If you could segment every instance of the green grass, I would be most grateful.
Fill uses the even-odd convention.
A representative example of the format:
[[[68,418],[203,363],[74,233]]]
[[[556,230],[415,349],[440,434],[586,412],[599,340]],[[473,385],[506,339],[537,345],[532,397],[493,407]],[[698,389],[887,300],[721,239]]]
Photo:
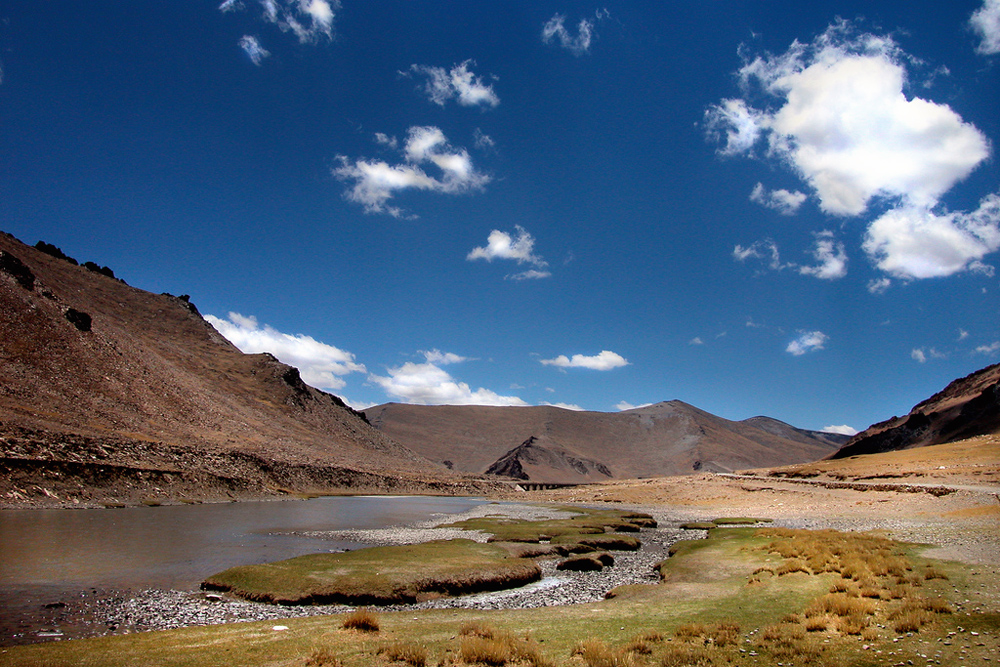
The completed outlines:
[[[235,567],[207,578],[203,584],[205,589],[227,591],[249,600],[281,604],[385,604],[415,602],[445,595],[453,595],[515,587],[537,580],[541,575],[538,565],[530,560],[509,557],[507,550],[499,546],[479,543],[469,540],[444,540],[415,545],[370,548],[342,553],[308,555],[273,563]]]

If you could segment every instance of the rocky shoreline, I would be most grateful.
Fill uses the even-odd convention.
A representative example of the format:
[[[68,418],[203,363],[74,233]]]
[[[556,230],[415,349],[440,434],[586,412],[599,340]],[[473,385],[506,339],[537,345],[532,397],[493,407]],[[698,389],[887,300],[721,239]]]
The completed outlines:
[[[237,622],[276,621],[292,618],[342,613],[354,609],[344,605],[280,606],[246,601],[230,596],[203,592],[154,589],[129,590],[93,589],[69,600],[41,607],[33,618],[21,620],[13,636],[5,636],[0,643],[9,645]],[[557,559],[542,560],[543,579],[522,588],[451,598],[442,598],[415,604],[379,607],[383,611],[447,608],[511,609],[584,603],[600,600],[614,587],[630,584],[655,583],[658,579],[653,566],[667,557],[669,548],[676,540],[703,537],[704,531],[682,530],[666,516],[656,516],[662,527],[641,531],[642,548],[634,552],[614,552],[615,564],[599,572],[556,571]],[[302,534],[338,541],[351,541],[373,546],[404,544],[460,537],[485,542],[489,535],[441,526],[441,518],[412,525],[358,531],[312,532]],[[461,514],[448,516],[447,523],[490,514],[502,514],[517,519],[537,519],[566,515],[561,511],[537,506],[493,503],[480,506]]]

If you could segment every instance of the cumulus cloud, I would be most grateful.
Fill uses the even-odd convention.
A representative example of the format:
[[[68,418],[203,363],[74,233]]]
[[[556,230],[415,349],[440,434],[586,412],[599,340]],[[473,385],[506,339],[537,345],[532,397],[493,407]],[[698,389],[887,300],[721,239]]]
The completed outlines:
[[[611,351],[605,350],[596,355],[588,356],[577,354],[570,358],[565,355],[560,355],[552,359],[542,359],[539,363],[564,368],[584,368],[601,371],[606,371],[625,366],[630,364],[623,356]]]
[[[528,405],[517,396],[504,396],[484,388],[474,390],[466,383],[458,381],[436,363],[429,360],[437,357],[437,350],[430,353],[424,353],[428,360],[426,363],[405,362],[402,366],[387,369],[388,376],[369,375],[369,380],[379,385],[389,395],[412,404],[433,405],[476,405],[517,406]]]
[[[943,359],[948,358],[946,354],[940,352],[933,347],[931,348],[915,348],[911,350],[911,358],[919,363],[923,364],[929,359]]]
[[[335,12],[341,8],[338,0],[259,0],[263,11],[262,17],[266,22],[277,25],[282,31],[294,33],[301,43],[315,43],[323,39],[332,39]],[[246,9],[246,4],[239,0],[226,0],[219,5],[219,10],[225,13]]]
[[[757,85],[771,98],[779,101],[777,108],[756,111],[756,120],[768,138],[769,152],[789,163],[815,191],[823,211],[836,215],[860,215],[874,196],[897,198],[913,205],[933,206],[940,196],[968,174],[989,155],[989,145],[983,133],[965,121],[948,106],[915,97],[908,100],[903,90],[907,80],[906,57],[890,38],[867,34],[855,35],[849,24],[843,21],[832,26],[811,44],[793,43],[787,52],[778,56],[764,55],[746,63],[739,73],[747,88]]]
[[[555,42],[575,55],[580,56],[588,52],[591,45],[595,23],[609,15],[607,10],[597,12],[594,19],[581,19],[574,35],[565,26],[565,16],[557,13],[543,25],[542,34],[542,41],[547,44]]]
[[[830,280],[842,278],[847,275],[847,257],[843,243],[835,240],[833,232],[829,231],[824,231],[816,234],[816,241],[812,253],[813,257],[819,263],[813,266],[802,266],[798,268],[799,272],[804,275],[810,275],[822,279]]]
[[[986,56],[1000,53],[1000,0],[984,0],[983,6],[974,12],[968,22],[975,33],[980,37],[980,42],[976,48],[976,52]]]
[[[402,149],[403,162],[393,165],[381,160],[355,159],[339,156],[341,166],[331,170],[338,179],[353,184],[345,195],[348,200],[361,204],[367,213],[387,213],[396,217],[404,217],[405,211],[388,203],[397,193],[407,190],[423,190],[447,194],[460,194],[482,188],[491,178],[475,169],[467,150],[452,147],[441,130],[434,126],[409,127],[407,139]],[[378,143],[393,149],[397,146],[395,139],[380,133],[375,136]],[[440,174],[432,176],[423,169],[424,165],[435,167]]]
[[[336,390],[346,386],[341,376],[356,372],[366,372],[365,366],[356,362],[354,354],[321,342],[303,334],[286,334],[266,325],[261,327],[255,317],[230,312],[227,320],[211,315],[205,315],[205,319],[240,350],[247,354],[270,353],[282,362],[298,368],[304,382],[320,389]]]
[[[548,264],[543,258],[534,252],[535,238],[522,227],[517,225],[514,234],[498,230],[492,230],[488,237],[486,246],[477,247],[470,251],[466,257],[467,261],[482,259],[491,262],[495,259],[512,260],[520,264],[531,264],[534,268],[507,277],[516,280],[536,279],[550,277],[551,273],[545,270]]]
[[[410,71],[427,78],[423,89],[433,103],[443,106],[450,100],[455,99],[462,106],[483,106],[496,107],[500,102],[491,85],[484,84],[481,78],[474,75],[469,68],[476,65],[471,59],[454,66],[449,70],[442,67],[436,67],[414,64],[410,66]]]
[[[239,44],[240,47],[255,65],[260,66],[263,59],[269,57],[270,53],[260,45],[255,36],[245,35],[240,39]]]
[[[806,200],[808,195],[798,191],[791,192],[785,189],[779,189],[768,191],[759,181],[751,192],[750,200],[785,215],[794,215]]]
[[[870,224],[862,248],[882,271],[899,278],[912,279],[942,277],[969,270],[977,270],[992,274],[992,268],[981,261],[987,254],[1000,250],[1000,195],[993,193],[984,198],[975,211],[937,214],[925,207],[901,207],[889,211]]]
[[[807,353],[824,349],[825,343],[830,339],[827,335],[819,331],[800,331],[799,336],[788,344],[785,351],[795,356],[800,356]]]
[[[848,425],[831,425],[823,428],[821,432],[827,433],[851,436],[858,434],[858,430]]]

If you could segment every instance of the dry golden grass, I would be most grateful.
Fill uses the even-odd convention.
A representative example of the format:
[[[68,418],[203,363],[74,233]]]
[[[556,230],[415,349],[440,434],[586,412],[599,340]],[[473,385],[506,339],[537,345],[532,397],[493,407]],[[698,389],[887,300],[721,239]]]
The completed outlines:
[[[459,656],[464,663],[475,665],[486,665],[492,667],[497,667],[510,664],[527,665],[531,667],[551,667],[550,661],[544,657],[537,643],[528,637],[520,638],[506,632],[500,632],[490,626],[475,622],[471,622],[463,625],[460,631],[460,640]]]
[[[424,645],[402,642],[398,642],[381,648],[377,653],[394,662],[402,662],[415,667],[425,667],[428,659],[428,650]]]
[[[368,609],[359,609],[346,616],[342,623],[343,629],[351,629],[366,632],[377,633],[381,629],[377,615]]]
[[[580,657],[588,667],[633,667],[639,664],[635,654],[626,650],[615,650],[609,647],[600,639],[591,638],[580,642],[573,648],[571,655]]]
[[[312,652],[305,662],[305,667],[341,667],[342,664],[332,650],[328,647],[319,647]]]

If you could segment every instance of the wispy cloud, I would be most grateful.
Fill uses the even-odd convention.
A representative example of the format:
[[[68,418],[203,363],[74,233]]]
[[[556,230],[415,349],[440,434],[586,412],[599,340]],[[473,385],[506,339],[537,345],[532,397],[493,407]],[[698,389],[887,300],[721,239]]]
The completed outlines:
[[[430,101],[441,106],[445,105],[447,101],[454,99],[461,105],[468,106],[497,107],[501,101],[491,86],[483,83],[482,79],[471,72],[469,68],[476,65],[471,59],[453,66],[449,71],[445,68],[414,64],[410,66],[410,71],[427,78],[423,89]]]
[[[481,259],[491,262],[495,259],[515,261],[519,264],[531,264],[534,268],[508,277],[515,280],[536,279],[551,277],[551,273],[545,270],[548,264],[541,256],[536,254],[534,249],[535,241],[534,237],[522,227],[517,225],[514,234],[498,230],[492,230],[488,237],[486,246],[477,247],[468,253],[466,260],[471,261]]]
[[[975,352],[979,354],[990,355],[994,355],[1000,352],[1000,341],[996,341],[991,344],[978,346],[975,348]]]
[[[396,217],[403,217],[406,211],[388,203],[397,193],[408,190],[423,190],[447,194],[460,194],[479,189],[491,180],[488,176],[476,170],[467,151],[461,148],[453,148],[439,128],[431,126],[409,127],[407,140],[402,150],[403,162],[393,165],[381,160],[352,159],[339,155],[341,166],[331,171],[339,179],[353,184],[345,195],[348,200],[361,204],[367,213],[387,213]],[[378,132],[375,141],[394,150],[397,145],[396,139]],[[440,173],[434,177],[424,170],[423,165],[435,166]]]
[[[768,191],[759,181],[750,194],[750,201],[761,204],[766,207],[777,211],[783,215],[794,215],[806,200],[808,195],[798,191],[791,192],[785,189],[779,189]]]
[[[259,6],[263,9],[262,17],[265,22],[276,25],[283,31],[293,33],[301,43],[315,43],[323,39],[329,40],[333,37],[335,13],[340,9],[339,0],[259,0]],[[248,4],[240,0],[226,0],[219,5],[219,10],[225,13],[244,10]],[[252,6],[258,3],[252,1]]]
[[[540,405],[550,406],[573,411],[585,411],[585,409],[579,405],[567,403],[560,402],[554,403],[544,402]]]
[[[781,263],[779,251],[776,244],[771,239],[763,239],[755,242],[749,246],[735,245],[733,252],[733,256],[737,261],[744,262],[750,259],[760,260],[766,264],[769,269],[774,270],[780,270],[786,267]]]
[[[984,0],[983,6],[974,12],[969,21],[970,26],[980,38],[980,42],[976,48],[976,52],[985,55],[992,55],[1000,53],[1000,0]]]
[[[474,390],[466,383],[458,381],[446,371],[440,365],[462,362],[465,358],[435,350],[424,352],[426,363],[407,362],[400,366],[387,368],[388,376],[369,374],[369,380],[380,386],[388,395],[405,401],[412,404],[435,405],[471,405],[522,406],[528,404],[516,396],[504,396],[484,388]]]
[[[240,39],[239,44],[240,47],[255,65],[260,66],[263,59],[269,57],[270,53],[260,45],[256,37],[249,35],[245,35]]]
[[[547,44],[555,42],[560,46],[577,56],[581,56],[589,52],[593,37],[595,23],[609,16],[607,9],[596,12],[594,19],[581,19],[576,28],[576,35],[572,34],[565,26],[566,17],[561,14],[556,14],[544,24],[542,31],[542,41]]]
[[[785,351],[795,356],[800,356],[810,352],[822,350],[829,339],[827,335],[820,331],[800,331],[799,336],[788,344]]]
[[[336,390],[346,386],[342,376],[357,372],[363,373],[367,371],[363,364],[357,363],[353,354],[322,342],[303,334],[286,334],[266,325],[262,327],[254,316],[247,317],[235,312],[230,312],[227,320],[208,314],[205,319],[240,350],[248,354],[268,352],[284,363],[298,368],[304,382],[320,389]]]
[[[835,240],[833,231],[823,231],[816,234],[816,240],[812,254],[817,263],[813,266],[802,266],[798,268],[799,272],[804,275],[810,275],[821,279],[830,280],[842,278],[847,275],[847,258],[845,248],[843,243]]]
[[[561,368],[583,368],[601,371],[607,371],[629,365],[628,361],[620,355],[611,351],[605,350],[596,355],[590,356],[575,354],[571,358],[564,355],[560,355],[552,359],[541,359],[540,363]]]

